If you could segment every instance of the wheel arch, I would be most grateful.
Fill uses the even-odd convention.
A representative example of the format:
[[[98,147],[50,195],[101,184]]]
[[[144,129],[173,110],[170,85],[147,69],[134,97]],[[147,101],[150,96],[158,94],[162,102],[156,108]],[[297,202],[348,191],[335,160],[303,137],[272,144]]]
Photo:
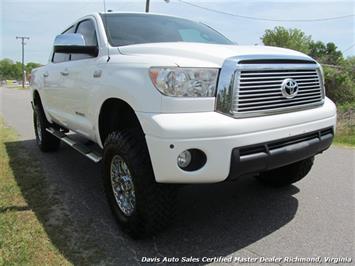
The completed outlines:
[[[135,112],[133,108],[125,101],[121,99],[117,98],[107,98],[103,103],[100,108],[98,120],[98,128],[100,140],[103,145],[107,136],[112,132],[115,131],[132,128],[137,128],[144,137],[143,129]]]
[[[39,90],[33,90],[32,97],[33,103],[34,105],[38,105],[38,103],[40,107],[43,108],[43,107],[40,95],[38,91]]]
[[[45,105],[43,103],[42,99],[38,90],[36,89],[34,89],[32,93],[32,102],[34,106],[38,106],[40,109],[44,114],[46,119],[49,123],[53,123],[50,116],[49,115],[46,111],[45,109]]]

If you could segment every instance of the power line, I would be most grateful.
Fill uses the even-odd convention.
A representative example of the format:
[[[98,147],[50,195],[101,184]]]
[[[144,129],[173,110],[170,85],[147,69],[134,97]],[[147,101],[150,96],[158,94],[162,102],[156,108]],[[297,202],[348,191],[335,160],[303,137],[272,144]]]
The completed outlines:
[[[349,47],[342,51],[343,55],[345,53],[355,46],[355,43],[353,44]]]
[[[327,21],[341,19],[353,17],[355,17],[355,14],[351,14],[342,16],[332,17],[323,18],[305,19],[273,19],[258,17],[235,14],[223,11],[210,8],[202,6],[189,2],[182,0],[176,0],[186,5],[188,5],[208,11],[221,14],[226,15],[232,16],[244,19],[254,20],[261,21],[285,22],[308,22]]]

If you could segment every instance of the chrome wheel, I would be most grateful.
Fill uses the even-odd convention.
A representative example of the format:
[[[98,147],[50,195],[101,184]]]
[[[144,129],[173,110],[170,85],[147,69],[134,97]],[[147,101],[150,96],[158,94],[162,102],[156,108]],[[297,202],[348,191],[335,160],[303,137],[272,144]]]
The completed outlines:
[[[38,113],[36,113],[36,123],[35,121],[36,125],[37,139],[37,140],[40,145],[42,142],[42,131],[40,117]]]
[[[121,211],[127,216],[131,216],[135,209],[136,200],[134,186],[132,177],[127,165],[123,159],[119,155],[115,155],[112,159],[111,164],[110,175],[111,179],[111,183],[115,199]]]

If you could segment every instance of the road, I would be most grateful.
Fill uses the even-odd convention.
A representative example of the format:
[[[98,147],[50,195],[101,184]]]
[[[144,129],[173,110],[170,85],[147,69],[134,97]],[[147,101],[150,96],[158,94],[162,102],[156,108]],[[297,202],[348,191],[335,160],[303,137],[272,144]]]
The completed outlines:
[[[170,229],[151,240],[137,241],[131,240],[118,229],[107,205],[100,180],[100,166],[89,161],[67,146],[63,145],[59,152],[44,154],[39,151],[35,144],[32,126],[32,116],[29,91],[15,90],[0,88],[0,111],[6,122],[20,134],[19,144],[25,146],[36,159],[40,160],[50,185],[59,193],[61,200],[78,230],[85,228],[86,238],[76,239],[80,247],[99,245],[100,249],[96,256],[96,263],[125,265],[138,264],[143,256],[148,257],[216,257],[220,256],[251,257],[313,257],[317,256],[336,257],[351,257],[355,259],[354,235],[355,221],[355,187],[354,183],[355,149],[333,147],[317,157],[314,168],[305,179],[291,187],[282,189],[275,189],[264,187],[252,178],[241,179],[234,182],[209,185],[187,186],[182,188],[179,196],[178,215]],[[78,258],[66,250],[61,243],[53,241],[56,246],[72,263],[79,264]],[[46,229],[49,236],[51,231]],[[92,252],[89,248],[86,253]]]

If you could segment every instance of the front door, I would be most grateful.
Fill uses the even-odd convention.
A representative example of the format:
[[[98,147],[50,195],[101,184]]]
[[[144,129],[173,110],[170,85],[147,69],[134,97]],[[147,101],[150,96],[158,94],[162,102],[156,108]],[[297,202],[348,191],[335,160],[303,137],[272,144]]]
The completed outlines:
[[[71,54],[70,60],[60,71],[64,76],[62,86],[62,97],[61,101],[66,103],[64,104],[65,110],[69,118],[67,122],[69,128],[77,132],[90,138],[90,132],[92,132],[92,122],[89,118],[88,110],[89,98],[97,80],[97,68],[99,57],[86,54]],[[90,19],[86,19],[78,23],[75,33],[79,33],[82,34],[85,40],[85,44],[91,46],[98,46],[95,24],[94,20]]]

